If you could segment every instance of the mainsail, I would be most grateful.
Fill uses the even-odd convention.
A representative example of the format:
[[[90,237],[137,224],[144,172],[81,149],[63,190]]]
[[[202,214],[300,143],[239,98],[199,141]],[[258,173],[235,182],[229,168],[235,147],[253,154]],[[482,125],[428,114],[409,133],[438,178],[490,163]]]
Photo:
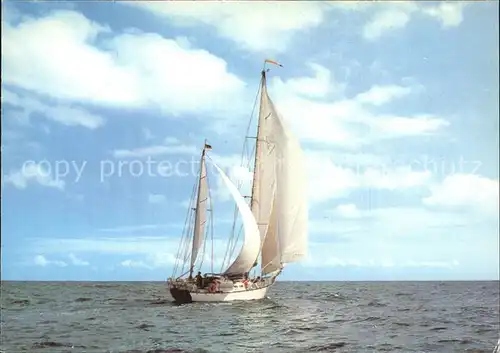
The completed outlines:
[[[196,204],[195,212],[194,231],[192,246],[190,268],[190,276],[192,274],[199,250],[202,246],[204,242],[204,235],[205,225],[207,220],[206,216],[208,195],[208,188],[205,157],[205,147],[203,150],[200,165],[200,171]]]
[[[264,70],[262,76],[260,94],[260,104],[254,174],[254,181],[252,189],[252,211],[258,223],[261,237],[261,265],[262,273],[266,274],[276,271],[282,264],[299,261],[307,255],[307,227],[308,211],[304,173],[305,169],[302,151],[297,140],[286,128],[267,91],[266,75]]]

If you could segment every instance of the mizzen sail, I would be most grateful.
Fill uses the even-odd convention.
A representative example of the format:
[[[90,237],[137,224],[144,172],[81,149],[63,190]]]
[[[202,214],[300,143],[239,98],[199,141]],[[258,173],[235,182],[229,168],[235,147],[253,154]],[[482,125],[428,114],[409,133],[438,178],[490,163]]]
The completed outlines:
[[[204,242],[204,234],[207,217],[206,213],[207,211],[208,189],[205,155],[205,149],[204,149],[201,157],[199,181],[195,213],[194,230],[191,255],[190,271],[191,275],[200,249]]]

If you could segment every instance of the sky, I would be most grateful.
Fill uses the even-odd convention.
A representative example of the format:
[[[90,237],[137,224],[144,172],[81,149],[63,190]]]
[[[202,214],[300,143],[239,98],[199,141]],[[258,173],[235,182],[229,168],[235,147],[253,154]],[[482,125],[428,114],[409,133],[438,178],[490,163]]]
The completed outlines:
[[[128,3],[124,2],[2,2],[2,280],[164,280],[171,275],[205,138],[212,145],[211,158],[224,168],[233,181],[248,180],[249,172],[238,165],[265,58],[281,62],[268,73],[268,91],[286,124],[300,140],[307,162],[309,217],[309,247],[307,260],[287,266],[279,280],[490,280],[499,278],[499,171],[498,2],[293,2]],[[211,168],[209,174],[216,262],[220,265],[229,233],[234,203]]]

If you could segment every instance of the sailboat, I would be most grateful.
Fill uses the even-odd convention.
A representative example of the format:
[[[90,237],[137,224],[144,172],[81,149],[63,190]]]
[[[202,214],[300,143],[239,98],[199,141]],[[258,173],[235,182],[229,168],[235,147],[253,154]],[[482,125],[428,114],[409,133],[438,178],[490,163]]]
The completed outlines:
[[[199,175],[194,187],[185,227],[185,231],[179,249],[173,275],[166,281],[173,300],[179,303],[206,302],[242,301],[263,299],[287,264],[302,261],[307,255],[308,231],[307,227],[308,211],[306,192],[305,166],[302,149],[297,139],[287,127],[268,94],[266,77],[269,70],[266,64],[283,65],[271,60],[265,60],[257,95],[260,99],[258,118],[255,137],[248,137],[249,128],[245,138],[244,149],[248,148],[249,140],[254,140],[249,167],[253,164],[251,195],[242,195],[241,182],[237,187],[228,176],[208,154],[212,147],[205,142],[201,155]],[[207,169],[207,160],[213,165],[236,205],[231,237],[228,239],[225,257],[220,272],[214,273],[213,238],[213,212]],[[236,222],[238,214],[242,218],[243,242],[238,255],[230,262],[231,253],[236,248]],[[195,271],[196,266],[200,269],[203,262],[207,257],[207,244],[210,237],[212,241],[211,272],[202,276],[200,271]],[[180,269],[180,275],[175,275]]]

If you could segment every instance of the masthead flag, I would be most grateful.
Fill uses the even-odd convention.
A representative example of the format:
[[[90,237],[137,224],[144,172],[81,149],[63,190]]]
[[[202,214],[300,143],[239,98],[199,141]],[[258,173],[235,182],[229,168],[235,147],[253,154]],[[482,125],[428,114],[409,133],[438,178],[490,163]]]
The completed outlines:
[[[275,61],[268,59],[266,59],[265,62],[268,63],[272,64],[282,67],[284,66],[279,63]]]

